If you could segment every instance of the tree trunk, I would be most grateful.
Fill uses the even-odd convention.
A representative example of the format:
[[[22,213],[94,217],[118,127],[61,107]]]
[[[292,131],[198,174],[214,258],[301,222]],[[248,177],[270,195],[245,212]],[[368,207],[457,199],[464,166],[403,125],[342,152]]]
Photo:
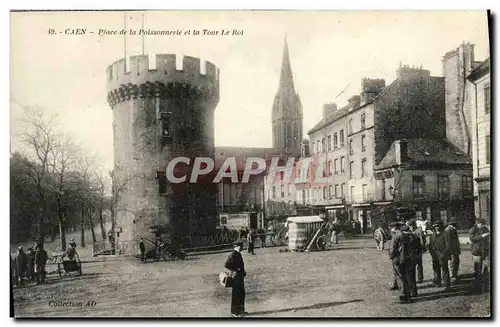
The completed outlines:
[[[61,248],[63,252],[66,251],[66,239],[64,221],[64,215],[62,211],[60,203],[60,199],[57,199],[56,201],[58,217],[59,226],[59,230],[61,241]]]
[[[99,208],[99,220],[102,237],[103,240],[106,240],[106,232],[104,227],[103,214],[103,196],[101,196],[101,198]]]
[[[85,223],[84,225],[85,219],[85,215],[84,211],[85,211],[83,206],[82,205],[81,214],[81,247],[84,248],[85,246]]]
[[[93,215],[92,209],[90,209],[89,212],[88,218],[91,230],[93,242],[95,244],[97,242],[96,235],[94,230]]]
[[[109,239],[113,255],[115,251],[115,236],[114,238],[116,224],[115,223],[116,219],[115,215],[116,215],[115,209],[114,202],[112,202],[111,209],[111,232],[110,239]]]
[[[36,242],[41,245],[43,246],[45,242],[44,221],[45,212],[44,211],[45,204],[43,192],[41,188],[41,185],[38,185],[38,212],[37,231]]]

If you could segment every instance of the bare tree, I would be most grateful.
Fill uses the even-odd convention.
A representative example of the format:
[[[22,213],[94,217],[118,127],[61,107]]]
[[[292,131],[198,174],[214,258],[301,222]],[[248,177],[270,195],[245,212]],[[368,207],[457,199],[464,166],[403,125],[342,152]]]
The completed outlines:
[[[55,144],[54,128],[55,120],[55,116],[47,117],[42,110],[26,106],[22,106],[25,111],[24,117],[21,122],[26,125],[24,130],[21,134],[21,140],[28,148],[32,162],[26,162],[28,175],[32,180],[35,185],[37,193],[37,204],[36,235],[37,241],[43,244],[45,240],[45,232],[44,227],[46,212],[46,199],[47,195],[45,189],[46,185]]]
[[[55,139],[54,143],[51,167],[51,173],[53,177],[51,180],[53,183],[52,187],[55,195],[56,208],[61,241],[62,251],[66,250],[65,216],[64,197],[67,196],[67,190],[69,179],[72,175],[70,169],[74,167],[75,159],[76,149],[70,138],[64,135],[62,135]]]
[[[94,180],[96,184],[99,197],[98,209],[99,221],[101,231],[102,239],[106,241],[106,233],[104,225],[103,215],[104,201],[106,186],[106,179],[104,175],[103,175],[101,171],[99,171],[94,173]]]

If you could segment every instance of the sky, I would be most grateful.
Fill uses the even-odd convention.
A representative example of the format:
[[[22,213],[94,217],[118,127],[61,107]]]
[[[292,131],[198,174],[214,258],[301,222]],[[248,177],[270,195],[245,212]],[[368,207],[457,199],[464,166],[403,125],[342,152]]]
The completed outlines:
[[[220,100],[215,112],[215,146],[272,147],[271,118],[272,104],[277,90],[285,35],[287,39],[295,84],[302,101],[304,118],[304,136],[321,119],[323,103],[335,102],[342,107],[350,96],[360,93],[361,78],[384,78],[387,85],[394,80],[399,64],[420,66],[431,71],[432,76],[442,76],[442,56],[465,41],[475,44],[475,60],[484,60],[489,54],[487,17],[485,11],[236,11],[209,11],[159,12],[149,11],[144,13],[144,28],[154,30],[243,30],[243,35],[233,36],[145,36],[144,41],[144,54],[173,53],[187,55],[210,61],[220,68]],[[142,14],[138,12],[34,12],[29,13],[11,13],[11,91],[11,151],[24,147],[17,137],[23,128],[18,122],[24,113],[20,105],[39,107],[49,113],[57,113],[63,131],[67,133],[88,152],[97,154],[105,172],[113,169],[112,111],[107,102],[106,67],[122,57],[142,54],[142,40],[141,36],[128,36],[126,49],[123,35],[97,35],[99,29],[122,30],[126,16],[127,29],[141,29]],[[64,35],[65,30],[79,28],[96,33],[83,35]],[[61,33],[49,34],[49,28]]]

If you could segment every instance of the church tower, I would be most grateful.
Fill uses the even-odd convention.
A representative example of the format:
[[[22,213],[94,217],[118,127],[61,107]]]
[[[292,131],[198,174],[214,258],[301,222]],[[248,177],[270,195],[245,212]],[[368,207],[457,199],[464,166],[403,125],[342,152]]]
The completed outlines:
[[[284,149],[285,153],[298,156],[301,152],[301,148],[303,132],[303,122],[302,105],[298,94],[295,89],[288,48],[286,37],[285,38],[279,85],[274,101],[272,115],[273,141],[273,147]]]

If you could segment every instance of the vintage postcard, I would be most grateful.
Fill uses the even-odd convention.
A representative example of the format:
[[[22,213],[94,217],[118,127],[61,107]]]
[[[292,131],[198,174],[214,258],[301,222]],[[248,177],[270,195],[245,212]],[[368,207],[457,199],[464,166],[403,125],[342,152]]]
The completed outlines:
[[[240,319],[280,317],[365,318],[491,318],[490,289],[491,151],[490,12],[472,11],[10,11],[10,277],[14,318],[99,317],[229,318]]]

